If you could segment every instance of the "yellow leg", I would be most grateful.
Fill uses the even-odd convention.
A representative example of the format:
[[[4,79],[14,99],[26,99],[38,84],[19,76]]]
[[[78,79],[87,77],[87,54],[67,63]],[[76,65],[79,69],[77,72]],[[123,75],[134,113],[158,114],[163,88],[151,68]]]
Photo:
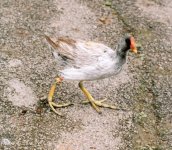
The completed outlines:
[[[117,107],[106,104],[102,103],[106,100],[99,100],[101,101],[94,100],[94,99],[88,91],[83,85],[82,80],[80,83],[79,81],[79,86],[80,88],[83,92],[86,97],[87,97],[88,101],[84,101],[84,103],[89,103],[87,102],[91,103],[91,104],[95,110],[99,113],[101,113],[100,108],[99,110],[98,105],[100,107],[104,107],[113,109],[117,109],[115,108]]]
[[[63,79],[61,78],[56,78],[56,82],[52,85],[48,95],[48,101],[49,105],[53,111],[54,112],[59,115],[62,116],[62,114],[56,111],[54,107],[59,107],[57,108],[61,107],[65,107],[71,105],[72,105],[72,103],[58,104],[54,103],[52,98],[53,98],[56,86],[56,85],[61,83]]]

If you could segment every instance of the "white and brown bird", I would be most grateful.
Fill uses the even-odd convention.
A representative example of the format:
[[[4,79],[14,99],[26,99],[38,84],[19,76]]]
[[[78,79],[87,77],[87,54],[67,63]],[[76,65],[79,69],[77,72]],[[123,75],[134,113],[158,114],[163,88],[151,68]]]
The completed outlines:
[[[118,74],[121,70],[123,66],[126,62],[127,53],[130,49],[132,52],[137,53],[137,50],[135,42],[134,37],[130,35],[127,35],[119,41],[116,50],[112,50],[112,49],[103,44],[90,41],[76,40],[64,37],[59,38],[54,41],[46,35],[45,37],[48,42],[54,49],[53,55],[58,62],[62,65],[64,69],[60,70],[60,73],[56,79],[56,82],[52,86],[49,93],[48,98],[48,102],[52,110],[59,115],[62,115],[56,111],[54,107],[62,107],[70,105],[72,103],[62,104],[58,104],[54,103],[52,99],[53,97],[56,86],[56,84],[60,84],[64,80],[75,80],[79,81],[79,86],[82,91],[87,98],[88,101],[93,107],[97,112],[101,113],[99,107],[103,107],[110,108],[114,109],[116,107],[103,103],[103,101],[99,101],[95,100],[83,85],[83,81],[88,81],[102,79]]]

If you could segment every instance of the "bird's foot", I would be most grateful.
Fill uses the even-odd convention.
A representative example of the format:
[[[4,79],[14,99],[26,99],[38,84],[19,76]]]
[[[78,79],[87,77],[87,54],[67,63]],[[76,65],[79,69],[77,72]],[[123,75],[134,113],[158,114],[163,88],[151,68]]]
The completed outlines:
[[[116,108],[117,107],[113,106],[103,103],[106,99],[100,100],[101,101],[95,100],[94,99],[90,93],[88,91],[83,85],[82,81],[81,80],[79,83],[79,86],[82,91],[88,100],[83,102],[86,103],[90,103],[95,110],[99,113],[101,113],[100,109],[99,108],[99,107],[103,107],[107,108],[116,109]]]
[[[74,104],[71,103],[57,104],[53,102],[53,98],[56,87],[56,85],[61,83],[63,79],[64,78],[56,78],[56,82],[51,86],[51,88],[49,92],[48,99],[49,106],[51,107],[52,111],[56,113],[57,115],[62,116],[64,116],[62,114],[56,111],[55,107],[59,108],[62,107],[66,107]]]
[[[106,102],[106,99],[100,100],[95,100],[93,99],[90,101],[87,100],[82,102],[84,104],[86,104],[91,103],[94,109],[97,109],[95,110],[99,113],[101,113],[100,109],[97,107],[103,107],[113,109],[117,109],[115,106],[103,103],[105,100]]]
[[[51,101],[49,101],[49,106],[51,107],[52,111],[59,115],[60,116],[64,116],[62,114],[56,111],[55,107],[59,108],[63,107],[67,107],[68,106],[73,105],[73,103],[69,103],[57,104]]]

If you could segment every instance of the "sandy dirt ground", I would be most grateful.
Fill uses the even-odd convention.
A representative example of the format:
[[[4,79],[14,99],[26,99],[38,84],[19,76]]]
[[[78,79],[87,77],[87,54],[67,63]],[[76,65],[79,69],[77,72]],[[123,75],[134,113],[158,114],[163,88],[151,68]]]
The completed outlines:
[[[130,150],[168,150],[172,149],[172,46],[172,2],[169,0],[129,0],[64,0],[15,0],[0,0],[0,105],[0,149],[9,150],[31,149],[40,150]],[[52,56],[53,49],[47,43],[43,35],[46,34],[52,37],[69,36],[75,38],[86,40],[91,40],[103,43],[115,49],[118,40],[127,33],[132,33],[141,46],[137,55],[129,54],[128,61],[123,70],[119,75],[103,80],[89,82],[85,82],[85,85],[97,100],[107,98],[107,103],[115,105],[120,109],[114,110],[101,108],[103,114],[99,114],[89,105],[80,104],[85,98],[78,87],[78,83],[66,81],[58,88],[55,97],[55,101],[65,102],[70,101],[75,105],[65,108],[57,109],[66,116],[64,117],[58,116],[51,111],[47,103],[47,94],[51,85],[58,73],[59,66]]]

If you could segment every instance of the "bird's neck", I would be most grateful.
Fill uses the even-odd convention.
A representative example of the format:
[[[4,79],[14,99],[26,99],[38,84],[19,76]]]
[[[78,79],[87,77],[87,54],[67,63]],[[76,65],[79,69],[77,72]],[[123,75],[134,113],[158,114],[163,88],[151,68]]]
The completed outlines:
[[[124,49],[117,49],[116,53],[119,58],[121,59],[125,59],[126,60],[128,50]]]
[[[129,47],[125,44],[119,44],[117,47],[116,51],[119,58],[120,57],[122,59],[126,59],[127,53],[129,49]]]
[[[116,58],[118,59],[118,63],[121,65],[125,64],[127,56],[127,54],[128,50],[121,49],[117,49],[116,52]]]

